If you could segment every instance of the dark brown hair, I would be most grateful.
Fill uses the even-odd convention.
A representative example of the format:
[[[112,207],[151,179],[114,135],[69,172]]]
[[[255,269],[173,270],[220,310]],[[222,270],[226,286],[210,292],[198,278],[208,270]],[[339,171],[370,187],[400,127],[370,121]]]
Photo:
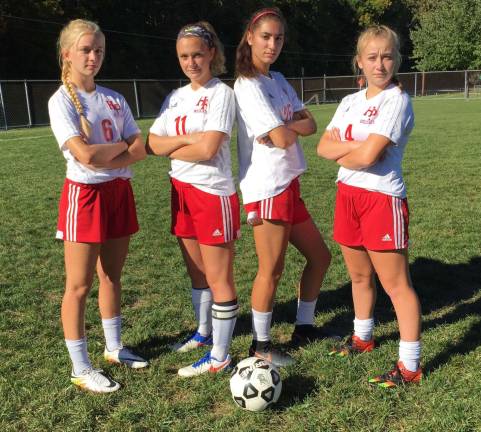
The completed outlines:
[[[242,77],[251,78],[257,76],[259,73],[252,61],[252,53],[251,48],[247,41],[248,33],[253,31],[263,22],[269,19],[273,19],[279,21],[283,26],[285,32],[287,29],[286,21],[280,10],[276,7],[271,8],[266,8],[256,11],[250,18],[245,28],[245,30],[236,51],[236,77]]]

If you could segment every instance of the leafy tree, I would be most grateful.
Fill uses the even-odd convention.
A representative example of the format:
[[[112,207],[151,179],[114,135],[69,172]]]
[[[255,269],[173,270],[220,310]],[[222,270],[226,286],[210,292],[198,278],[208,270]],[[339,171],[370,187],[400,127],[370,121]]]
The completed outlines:
[[[436,7],[423,12],[419,16],[419,24],[411,33],[414,46],[413,57],[416,61],[416,68],[421,71],[436,70],[449,70],[481,68],[481,41],[479,37],[479,30],[481,26],[481,0],[440,0]]]

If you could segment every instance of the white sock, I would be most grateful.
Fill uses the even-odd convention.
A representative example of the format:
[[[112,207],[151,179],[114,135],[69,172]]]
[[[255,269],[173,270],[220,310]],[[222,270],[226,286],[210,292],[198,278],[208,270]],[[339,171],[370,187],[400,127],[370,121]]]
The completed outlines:
[[[191,293],[192,298],[192,302],[198,327],[197,331],[203,336],[209,336],[212,332],[212,306],[213,300],[211,291],[209,287],[204,288],[192,288]]]
[[[409,371],[414,372],[418,370],[420,362],[421,348],[421,342],[419,341],[409,342],[401,340],[399,344],[399,359]]]
[[[371,340],[373,336],[374,324],[374,318],[364,319],[363,320],[355,318],[354,321],[354,335],[358,337],[363,341],[367,341]]]
[[[108,351],[113,351],[122,348],[121,337],[121,316],[111,318],[107,319],[102,319],[102,325],[106,342],[106,346]]]
[[[257,341],[270,341],[270,332],[272,316],[272,311],[268,312],[260,312],[252,309],[252,323],[253,339]]]
[[[228,354],[237,317],[238,311],[238,306],[237,299],[225,302],[217,303],[215,301],[212,307],[213,345],[211,351],[211,357],[220,362],[225,360]]]
[[[317,300],[317,298],[312,301],[303,301],[300,299],[298,299],[298,303],[296,319],[296,325],[314,325],[314,317]]]
[[[76,375],[80,375],[84,371],[92,368],[92,366],[88,356],[87,347],[87,342],[85,337],[78,340],[69,340],[65,339],[65,341],[73,367],[73,373]]]

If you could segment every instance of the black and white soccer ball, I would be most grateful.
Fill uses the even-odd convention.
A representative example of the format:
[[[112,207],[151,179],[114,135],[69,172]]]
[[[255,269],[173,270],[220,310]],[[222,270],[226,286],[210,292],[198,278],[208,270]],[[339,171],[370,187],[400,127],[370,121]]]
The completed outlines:
[[[237,405],[244,409],[251,411],[261,411],[278,400],[282,389],[282,383],[279,371],[273,364],[268,361],[254,357],[250,357],[243,360],[236,365],[232,372],[230,380],[230,387],[233,399]]]

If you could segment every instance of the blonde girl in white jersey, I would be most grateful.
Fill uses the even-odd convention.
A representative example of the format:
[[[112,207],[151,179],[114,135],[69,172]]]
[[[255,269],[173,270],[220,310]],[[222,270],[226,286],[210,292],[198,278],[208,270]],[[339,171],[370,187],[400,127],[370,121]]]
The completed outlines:
[[[81,388],[95,392],[105,393],[117,390],[121,386],[98,369],[93,368],[88,355],[85,331],[85,305],[96,271],[99,279],[99,306],[106,343],[104,356],[107,361],[135,368],[146,367],[148,362],[122,345],[120,308],[121,272],[127,255],[130,236],[138,230],[134,198],[129,180],[131,176],[129,165],[145,157],[145,150],[139,129],[124,98],[116,92],[96,85],[94,79],[103,62],[105,49],[105,36],[94,22],[77,19],[72,21],[62,29],[58,43],[58,51],[63,84],[49,100],[49,112],[52,129],[67,163],[67,174],[60,202],[57,238],[64,241],[66,284],[61,313],[64,335],[72,363],[71,382]]]
[[[231,172],[230,147],[230,138],[235,115],[234,91],[214,76],[225,72],[223,48],[212,26],[205,21],[183,27],[178,34],[176,48],[179,62],[183,72],[190,80],[189,84],[172,92],[165,100],[159,115],[150,130],[148,141],[148,152],[171,158],[172,208],[172,234],[177,237],[192,284],[191,296],[198,324],[196,332],[173,346],[174,351],[181,352],[212,345],[211,349],[199,360],[192,364],[179,369],[178,374],[183,377],[190,377],[208,372],[215,373],[229,369],[231,361],[229,350],[238,311],[237,297],[233,277],[234,242],[240,235],[239,203]]]
[[[245,209],[248,214],[248,220],[252,225],[258,261],[258,269],[252,290],[252,312],[253,340],[249,351],[249,355],[264,358],[279,366],[284,366],[292,363],[292,356],[272,348],[270,330],[275,294],[284,266],[284,261],[288,242],[296,247],[307,260],[300,282],[296,324],[291,340],[296,344],[302,344],[327,336],[324,332],[313,325],[316,304],[322,282],[330,261],[330,254],[319,231],[310,216],[300,196],[299,176],[305,171],[306,165],[298,137],[312,135],[316,130],[316,124],[311,115],[298,98],[294,90],[280,73],[270,71],[270,67],[277,59],[282,49],[286,28],[285,20],[278,8],[267,8],[255,12],[250,19],[237,50],[235,91],[237,107],[240,184]]]
[[[418,383],[423,376],[419,363],[421,346],[420,342],[421,314],[419,300],[413,288],[409,272],[408,253],[408,212],[405,187],[401,170],[401,163],[405,147],[414,124],[414,115],[409,97],[401,88],[395,76],[400,64],[399,40],[397,34],[386,26],[373,26],[364,31],[358,39],[354,66],[359,68],[367,81],[367,88],[344,98],[319,142],[318,155],[335,161],[340,165],[334,222],[334,238],[340,245],[351,280],[355,315],[353,335],[345,345],[334,348],[330,355],[343,355],[372,351],[375,345],[373,335],[374,321],[373,316],[376,297],[375,273],[393,303],[400,328],[399,359],[394,368],[385,374],[371,378],[370,383],[384,387],[394,387],[403,383]]]

